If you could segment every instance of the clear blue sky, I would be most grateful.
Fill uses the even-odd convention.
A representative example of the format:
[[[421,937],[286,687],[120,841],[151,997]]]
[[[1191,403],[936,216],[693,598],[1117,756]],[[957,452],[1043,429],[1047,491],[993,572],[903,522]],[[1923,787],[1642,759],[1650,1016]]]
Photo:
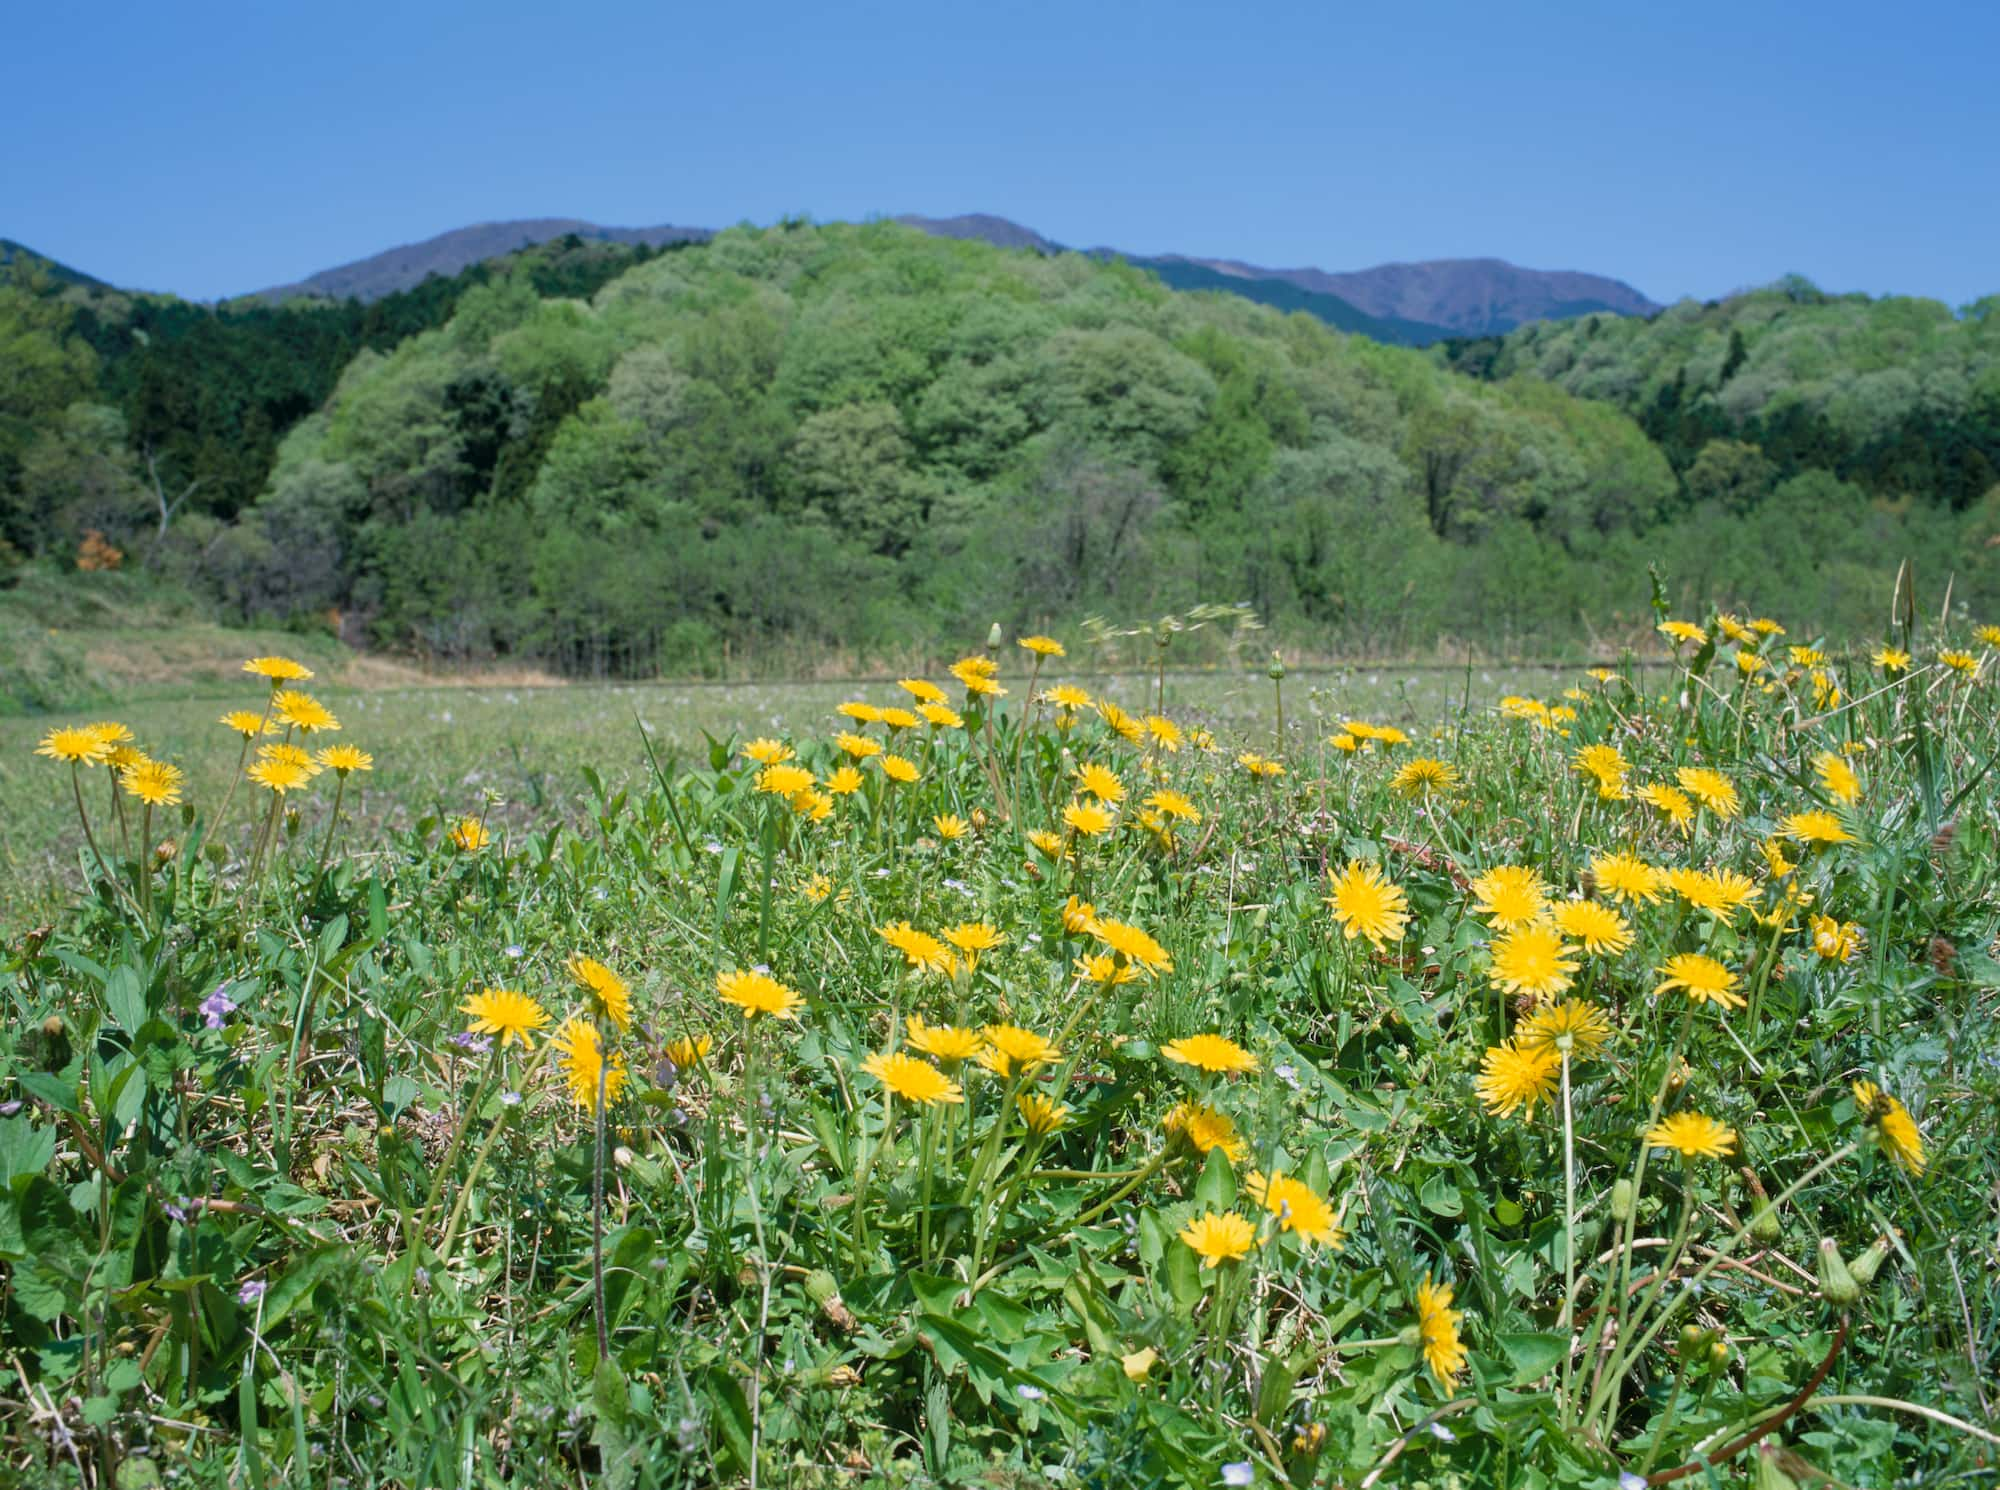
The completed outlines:
[[[571,215],[618,226],[988,210],[1067,243],[1238,257],[1268,265],[1356,268],[1388,260],[1481,255],[1617,275],[1658,299],[1716,295],[1797,269],[1830,289],[1929,294],[1956,304],[2000,289],[2000,3],[1529,3],[1453,0],[1278,5],[900,4],[727,5],[487,2],[152,4],[15,6],[0,53],[0,232],[102,278],[204,298],[256,289],[478,220]]]

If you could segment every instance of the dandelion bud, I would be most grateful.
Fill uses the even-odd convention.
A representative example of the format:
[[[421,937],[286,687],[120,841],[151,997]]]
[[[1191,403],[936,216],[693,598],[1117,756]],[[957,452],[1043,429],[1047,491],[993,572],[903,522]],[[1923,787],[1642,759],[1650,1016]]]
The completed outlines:
[[[165,865],[169,863],[177,856],[179,847],[177,841],[172,839],[164,839],[154,849],[156,864]]]
[[[1279,652],[1274,650],[1268,672],[1268,676],[1274,681],[1282,681],[1286,675],[1286,670]]]
[[[1587,867],[1579,875],[1579,881],[1582,894],[1584,899],[1594,899],[1596,895],[1596,879],[1593,871]]]
[[[987,649],[997,649],[1002,645],[1004,634],[1002,626],[996,621],[990,628],[986,643]]]
[[[808,1273],[804,1285],[807,1295],[834,1326],[845,1333],[851,1333],[859,1327],[859,1322],[848,1309],[840,1295],[837,1282],[831,1273],[822,1268]]]
[[[285,812],[284,821],[284,830],[287,838],[295,838],[299,832],[301,819],[299,814],[295,809]]]
[[[1861,1293],[1858,1285],[1832,1238],[1823,1238],[1819,1244],[1819,1274],[1821,1295],[1826,1301],[1845,1308],[1856,1301]]]
[[[633,1150],[621,1143],[613,1149],[612,1158],[615,1165],[620,1168],[627,1168],[633,1163],[635,1156]]]
[[[1782,1225],[1774,1207],[1768,1199],[1760,1199],[1756,1204],[1749,1227],[1750,1234],[1757,1241],[1768,1244],[1777,1242],[1782,1234]]]
[[[197,814],[194,805],[190,802],[182,802],[180,810],[181,823],[184,830],[192,827]]]
[[[1728,1366],[1731,1354],[1729,1347],[1719,1336],[1709,1345],[1709,1369],[1714,1372],[1720,1372]]]
[[[1891,1240],[1887,1235],[1879,1237],[1849,1265],[1849,1271],[1856,1284],[1867,1286],[1872,1282],[1891,1249]]]
[[[52,1039],[62,1035],[65,1028],[62,1018],[58,1015],[52,1014],[45,1018],[42,1024],[42,1032],[44,1036]]]
[[[1614,1183],[1609,1206],[1611,1217],[1620,1222],[1628,1221],[1633,1213],[1635,1197],[1634,1187],[1628,1178],[1620,1178]]]
[[[225,863],[228,856],[227,846],[223,843],[215,841],[210,841],[204,845],[203,855],[215,869],[220,869]]]

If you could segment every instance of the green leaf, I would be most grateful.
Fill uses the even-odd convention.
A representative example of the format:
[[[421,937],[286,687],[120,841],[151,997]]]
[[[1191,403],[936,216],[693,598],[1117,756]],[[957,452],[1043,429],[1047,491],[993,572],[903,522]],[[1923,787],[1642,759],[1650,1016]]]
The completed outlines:
[[[717,1429],[727,1456],[726,1462],[733,1473],[747,1475],[752,1461],[752,1419],[747,1399],[739,1382],[721,1367],[710,1367],[704,1379],[705,1391],[714,1409],[710,1418]]]
[[[0,1188],[8,1188],[16,1176],[40,1174],[53,1157],[58,1144],[54,1128],[34,1124],[26,1114],[0,1120]]]
[[[104,997],[108,1015],[117,1026],[128,1034],[134,1034],[145,1024],[148,1013],[143,982],[138,970],[129,965],[122,965],[110,973],[104,984]]]
[[[1510,1385],[1523,1386],[1544,1377],[1559,1364],[1570,1343],[1569,1337],[1559,1334],[1535,1332],[1500,1333],[1495,1338],[1515,1370]]]
[[[1454,1217],[1462,1215],[1464,1211],[1463,1197],[1457,1185],[1444,1173],[1434,1173],[1423,1184],[1419,1193],[1419,1199],[1426,1209],[1439,1216]]]
[[[1196,1204],[1210,1211],[1226,1211],[1234,1205],[1237,1193],[1236,1176],[1226,1154],[1218,1147],[1209,1152],[1194,1191]]]

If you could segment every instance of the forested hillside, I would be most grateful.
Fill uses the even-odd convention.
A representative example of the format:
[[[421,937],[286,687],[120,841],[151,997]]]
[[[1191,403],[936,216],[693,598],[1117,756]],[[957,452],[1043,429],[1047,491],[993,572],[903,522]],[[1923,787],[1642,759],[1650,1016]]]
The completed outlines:
[[[74,564],[88,534],[248,620],[340,620],[375,644],[443,658],[530,657],[576,671],[630,673],[895,655],[996,619],[1020,624],[1097,609],[1133,619],[1200,601],[1249,601],[1295,644],[1350,650],[1428,648],[1441,633],[1500,645],[1576,635],[1585,623],[1643,625],[1644,566],[1656,560],[1687,604],[1781,593],[1802,623],[1854,628],[1876,623],[1886,563],[1907,554],[1975,600],[1993,587],[1992,514],[1974,464],[1947,482],[1885,487],[1832,462],[1765,453],[1757,481],[1714,482],[1718,445],[1750,446],[1799,403],[1839,428],[1910,384],[1903,411],[1991,409],[1986,324],[1915,315],[1908,302],[1830,302],[1813,310],[1912,323],[1899,341],[1884,324],[1862,387],[1806,355],[1834,336],[1745,323],[1733,353],[1729,310],[1673,309],[1649,325],[1603,317],[1428,354],[1387,347],[1229,296],[1176,294],[1136,267],[928,237],[907,226],[789,224],[660,252],[559,244],[368,306],[205,308],[0,288],[0,343],[31,350],[0,382],[0,527],[17,555]],[[1728,421],[1696,444],[1682,430],[1711,402]],[[1654,349],[1721,338],[1713,363]]]
[[[1907,297],[1833,296],[1796,277],[1775,287],[1704,305],[1686,301],[1644,321],[1604,315],[1525,326],[1502,338],[1454,343],[1446,356],[1457,369],[1493,379],[1528,374],[1583,397],[1613,403],[1639,420],[1686,482],[1690,497],[1740,511],[1754,508],[1801,472],[1826,471],[1878,498],[1967,507],[1985,497],[2000,479],[2000,295],[1955,313],[1936,301]]]

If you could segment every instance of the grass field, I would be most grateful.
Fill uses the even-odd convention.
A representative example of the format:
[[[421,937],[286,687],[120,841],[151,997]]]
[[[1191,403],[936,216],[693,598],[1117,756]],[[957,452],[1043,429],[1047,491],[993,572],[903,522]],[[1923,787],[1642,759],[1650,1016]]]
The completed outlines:
[[[0,1397],[0,1487],[516,1487],[1071,1490],[1523,1486],[1988,1484],[2000,1459],[2000,744],[1999,629],[1827,655],[1723,616],[1685,623],[1676,670],[1303,672],[1263,674],[1169,676],[1160,713],[1148,679],[979,650],[911,685],[355,688],[328,669],[316,703],[256,678],[0,726],[11,932],[0,944],[0,1315],[13,1383]],[[222,711],[270,705],[318,752],[319,775],[289,737],[241,778]],[[163,834],[196,836],[228,801],[231,852],[151,852]],[[139,737],[114,784],[103,715]],[[74,782],[101,853],[82,851]]]
[[[409,687],[396,668],[356,667],[339,655],[319,660],[333,675],[330,686],[314,685],[344,723],[339,739],[373,752],[377,768],[350,791],[345,807],[368,827],[405,826],[423,813],[480,812],[489,795],[501,800],[490,812],[498,827],[520,829],[577,813],[588,794],[581,771],[592,766],[614,792],[643,779],[651,771],[642,737],[666,760],[706,755],[707,740],[827,729],[841,700],[884,692],[885,682],[483,686],[476,682]],[[217,723],[222,713],[244,702],[236,653],[283,639],[218,631],[178,637],[171,650],[201,663],[171,697],[139,687],[125,703],[0,719],[0,930],[47,917],[78,878],[74,807],[31,754],[35,741],[52,725],[117,717],[160,756],[186,769],[199,799],[214,800],[236,767],[238,741]],[[1285,686],[1295,717],[1316,726],[1361,716],[1413,729],[1452,719],[1464,701],[1483,709],[1505,694],[1555,692],[1575,679],[1570,670],[1405,664],[1294,673]],[[1273,724],[1272,684],[1267,677],[1193,673],[1166,677],[1168,711],[1246,732]],[[1136,708],[1155,697],[1153,677],[1081,675],[1093,691]],[[323,803],[304,801],[308,819]],[[114,646],[123,629],[97,643]]]

